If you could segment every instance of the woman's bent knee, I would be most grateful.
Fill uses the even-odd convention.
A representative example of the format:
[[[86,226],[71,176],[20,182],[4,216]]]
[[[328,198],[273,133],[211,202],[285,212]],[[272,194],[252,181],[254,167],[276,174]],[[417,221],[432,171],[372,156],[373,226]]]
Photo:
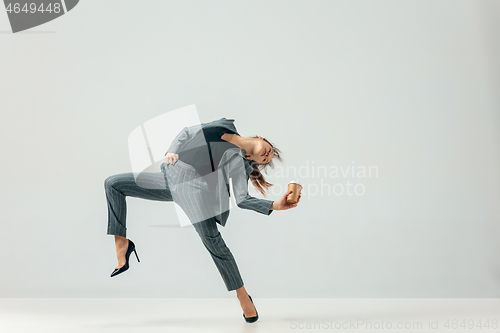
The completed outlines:
[[[118,179],[117,175],[112,175],[108,177],[107,177],[104,182],[104,187],[107,189],[114,187]]]
[[[105,179],[104,183],[104,187],[106,188],[110,188],[108,187],[112,186],[113,180],[113,176],[109,176],[109,177]]]

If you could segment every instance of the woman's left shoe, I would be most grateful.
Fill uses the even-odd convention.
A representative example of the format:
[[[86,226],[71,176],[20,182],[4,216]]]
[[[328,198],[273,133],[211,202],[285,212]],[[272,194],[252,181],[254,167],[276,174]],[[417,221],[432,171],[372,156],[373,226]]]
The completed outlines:
[[[246,322],[251,323],[256,322],[258,319],[259,318],[258,313],[255,307],[255,304],[254,307],[256,312],[256,316],[250,317],[246,318],[243,312],[243,316]],[[252,303],[253,305],[253,301],[250,295],[248,295]]]
[[[113,277],[124,272],[129,269],[129,258],[132,252],[134,252],[139,263],[140,261],[137,254],[137,253],[135,249],[135,245],[129,238],[129,241],[127,251],[125,255],[126,259],[126,264],[119,268],[115,268],[115,269],[111,274],[110,276]]]

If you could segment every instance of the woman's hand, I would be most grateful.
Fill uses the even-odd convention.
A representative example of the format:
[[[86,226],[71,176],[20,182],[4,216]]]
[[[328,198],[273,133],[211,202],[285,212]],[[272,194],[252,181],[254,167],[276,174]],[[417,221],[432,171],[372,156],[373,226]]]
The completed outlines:
[[[297,202],[298,203],[293,204],[289,203],[288,204],[286,200],[288,195],[293,192],[290,190],[289,190],[278,200],[277,201],[273,201],[271,208],[271,210],[286,210],[297,206],[297,205],[300,200],[301,195],[299,195]]]
[[[179,156],[180,155],[173,153],[169,152],[165,155],[167,162],[167,164],[172,164],[172,165],[178,160]]]

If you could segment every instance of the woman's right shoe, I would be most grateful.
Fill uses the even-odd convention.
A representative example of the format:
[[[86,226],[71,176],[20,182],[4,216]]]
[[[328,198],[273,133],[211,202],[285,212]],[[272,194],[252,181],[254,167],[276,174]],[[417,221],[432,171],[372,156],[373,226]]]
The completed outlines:
[[[129,258],[132,252],[134,252],[139,263],[140,261],[137,254],[137,253],[135,249],[135,245],[130,239],[129,241],[127,251],[125,256],[126,258],[126,264],[119,268],[115,268],[115,269],[111,274],[110,276],[113,277],[119,274],[124,272],[129,269]]]
[[[252,323],[258,320],[259,316],[258,317],[258,313],[256,309],[254,304],[254,307],[256,312],[256,316],[250,317],[246,318],[243,312],[243,316],[246,322],[251,323]],[[248,295],[252,303],[253,305],[253,301],[250,295]]]

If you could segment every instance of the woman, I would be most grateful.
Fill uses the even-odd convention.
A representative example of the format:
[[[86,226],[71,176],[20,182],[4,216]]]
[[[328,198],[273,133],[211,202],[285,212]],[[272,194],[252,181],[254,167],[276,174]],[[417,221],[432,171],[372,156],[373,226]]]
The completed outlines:
[[[228,216],[229,188],[228,178],[232,178],[233,190],[238,207],[252,210],[267,215],[271,214],[273,210],[286,210],[298,205],[285,202],[289,191],[276,201],[255,198],[248,194],[248,178],[252,181],[255,188],[265,196],[268,188],[274,185],[266,182],[261,172],[269,166],[273,168],[273,158],[282,161],[279,149],[261,136],[243,137],[239,135],[231,119],[222,118],[212,122],[185,128],[177,136],[171,144],[165,156],[167,160],[161,165],[162,172],[143,173],[136,179],[133,173],[124,173],[111,176],[105,180],[105,186],[108,209],[108,234],[114,235],[118,264],[111,276],[115,276],[129,269],[129,257],[133,251],[139,261],[134,243],[126,237],[126,196],[162,201],[174,201],[184,210],[211,256],[222,277],[228,291],[236,290],[243,312],[243,316],[247,322],[256,322],[258,315],[251,298],[246,291],[234,257],[222,238],[216,224],[225,225]]]

